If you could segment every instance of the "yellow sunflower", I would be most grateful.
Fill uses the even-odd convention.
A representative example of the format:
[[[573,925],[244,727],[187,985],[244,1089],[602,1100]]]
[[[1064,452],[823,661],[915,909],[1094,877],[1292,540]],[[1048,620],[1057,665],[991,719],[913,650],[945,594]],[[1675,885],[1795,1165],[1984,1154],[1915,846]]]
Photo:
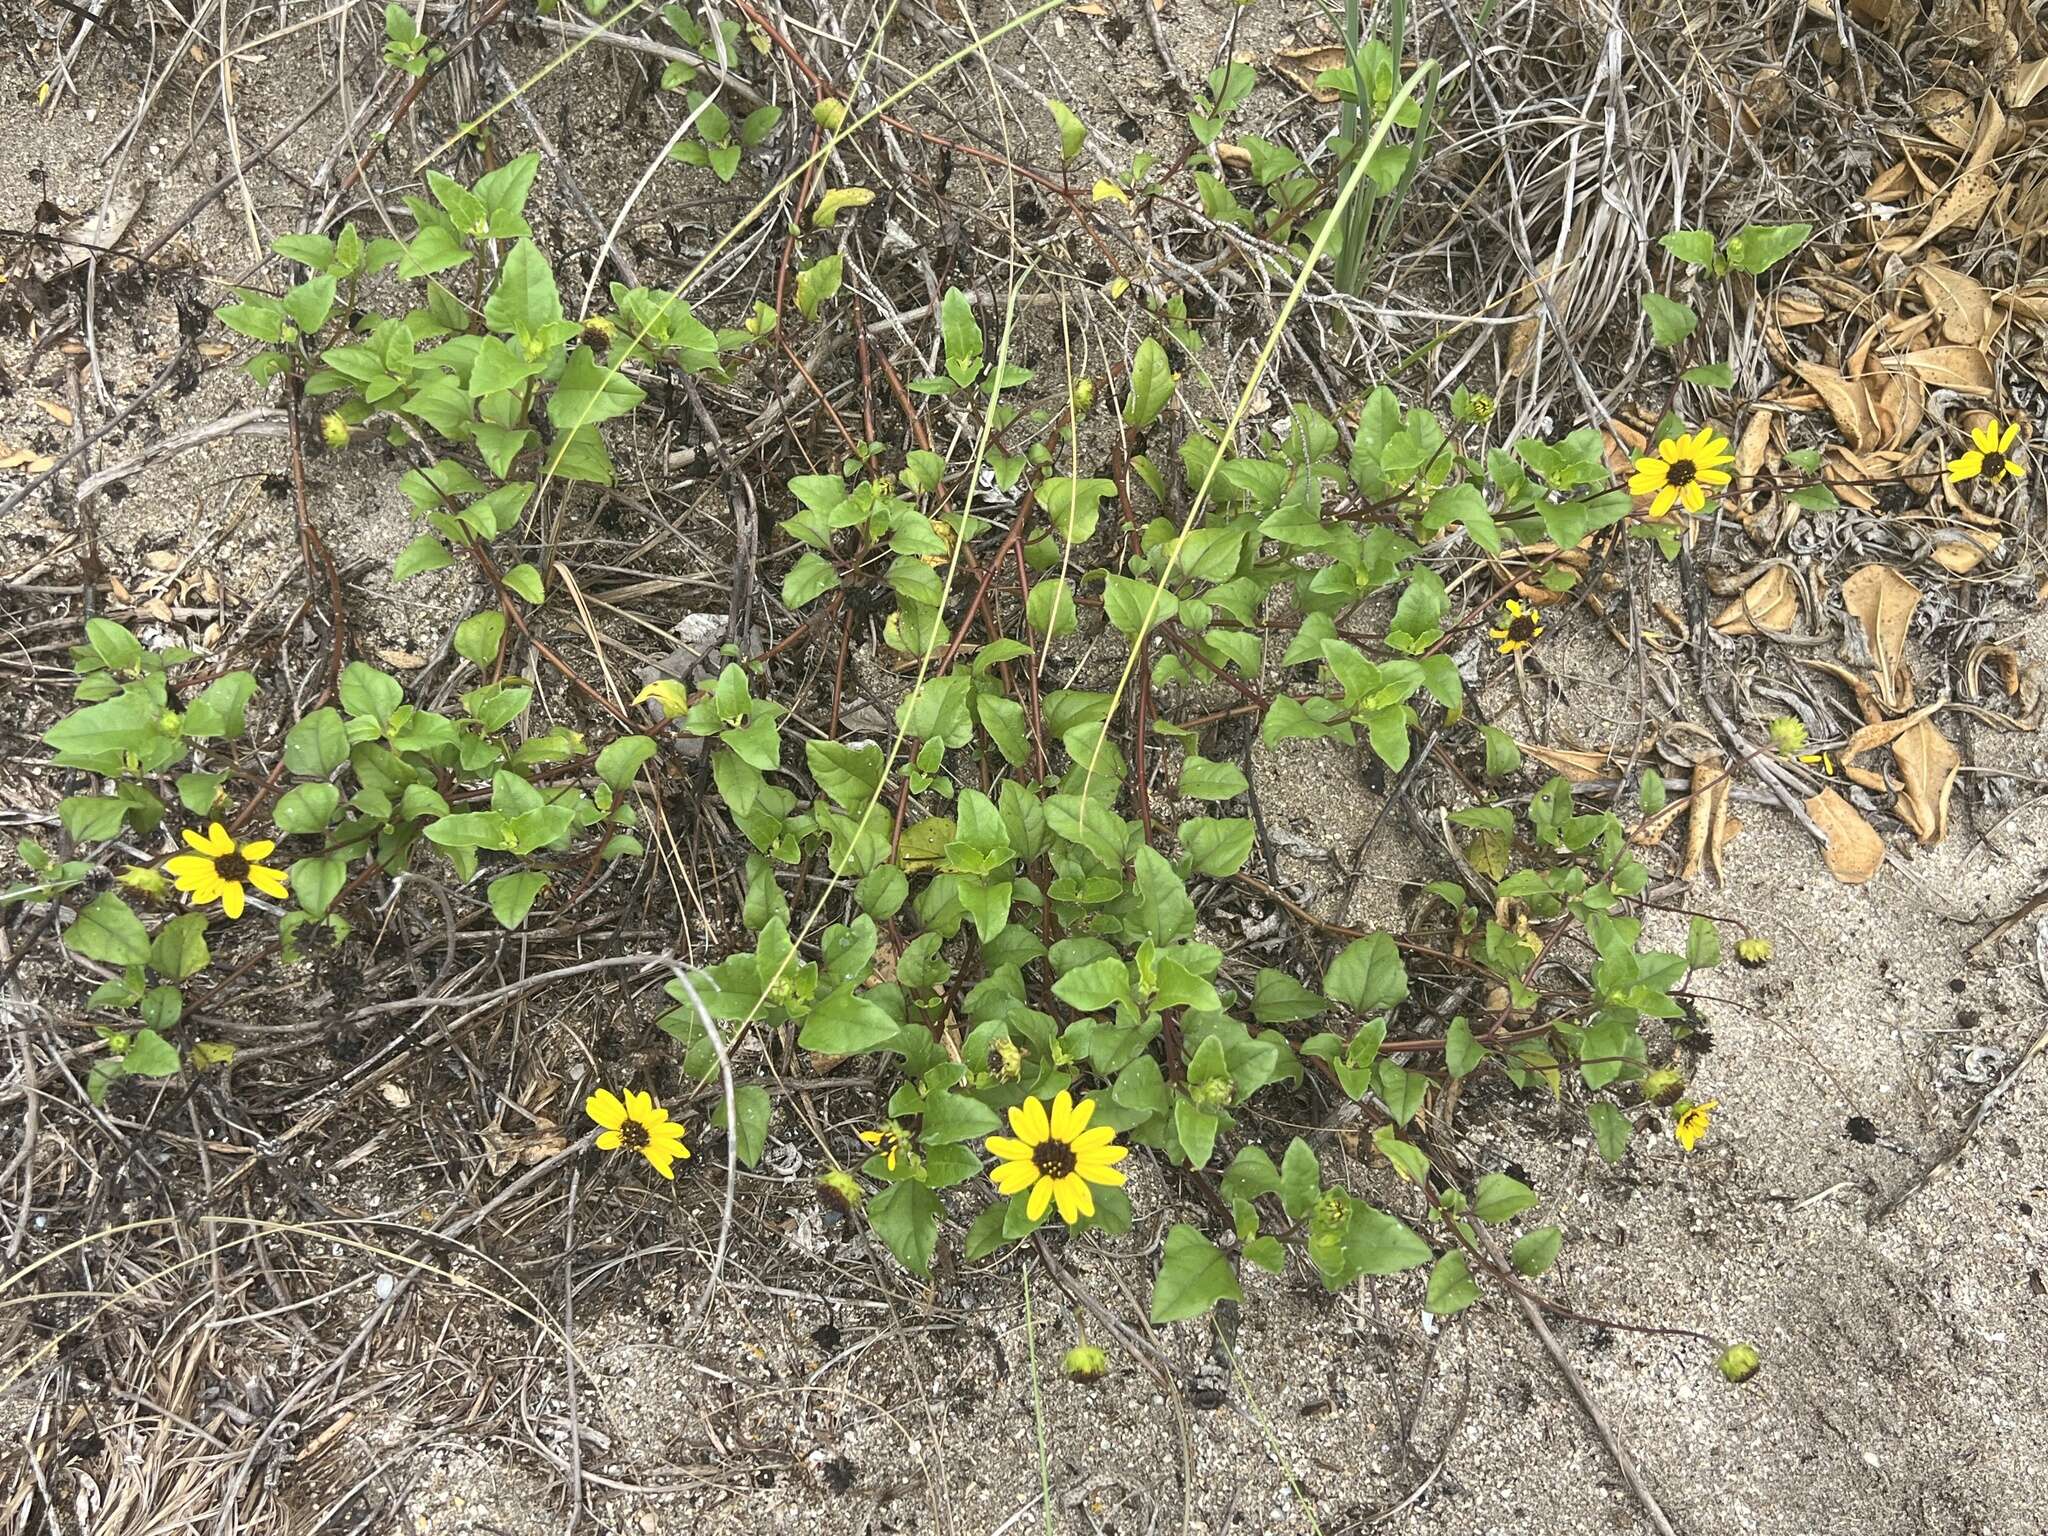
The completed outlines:
[[[1676,503],[1692,514],[1703,510],[1710,489],[1727,485],[1732,476],[1719,466],[1733,462],[1728,439],[1715,434],[1710,427],[1669,439],[1658,445],[1654,454],[1636,460],[1636,471],[1627,484],[1631,495],[1654,497],[1647,515],[1654,519],[1666,515]]]
[[[2019,422],[2001,424],[1994,419],[1990,424],[1971,429],[1972,449],[1947,464],[1948,476],[1952,483],[1982,476],[1989,479],[2016,478],[2024,475],[2025,467],[2010,455],[2020,430]]]
[[[1706,1133],[1710,1124],[1712,1111],[1718,1107],[1718,1099],[1698,1103],[1682,1100],[1676,1107],[1673,1132],[1675,1138],[1686,1152],[1690,1152]]]
[[[273,840],[259,840],[239,844],[224,826],[214,821],[204,837],[187,828],[181,835],[194,852],[170,858],[164,866],[177,886],[197,906],[219,901],[228,919],[239,919],[245,908],[245,886],[251,885],[275,899],[285,899],[289,893],[286,873],[265,866],[260,862],[276,848]]]
[[[902,1127],[892,1121],[877,1129],[859,1131],[859,1140],[885,1157],[885,1165],[888,1171],[895,1172],[899,1156],[907,1158],[910,1151],[910,1138]]]
[[[586,1100],[586,1114],[603,1129],[595,1144],[603,1151],[624,1147],[639,1152],[663,1178],[674,1179],[673,1162],[692,1156],[684,1143],[684,1129],[646,1093],[628,1090],[623,1101],[609,1090],[600,1089]]]
[[[1489,629],[1489,636],[1499,642],[1498,650],[1501,655],[1510,655],[1529,648],[1545,632],[1539,614],[1512,598],[1505,603],[1500,625]]]
[[[1006,1197],[1029,1193],[1027,1216],[1037,1221],[1055,1201],[1062,1220],[1069,1224],[1094,1214],[1096,1204],[1089,1185],[1122,1186],[1126,1176],[1114,1166],[1128,1156],[1128,1148],[1116,1145],[1114,1127],[1088,1127],[1097,1102],[1086,1098],[1076,1105],[1064,1089],[1051,1101],[1050,1112],[1044,1100],[1032,1097],[1007,1112],[1015,1137],[994,1136],[986,1139],[987,1150],[1000,1161],[990,1174],[995,1187]]]

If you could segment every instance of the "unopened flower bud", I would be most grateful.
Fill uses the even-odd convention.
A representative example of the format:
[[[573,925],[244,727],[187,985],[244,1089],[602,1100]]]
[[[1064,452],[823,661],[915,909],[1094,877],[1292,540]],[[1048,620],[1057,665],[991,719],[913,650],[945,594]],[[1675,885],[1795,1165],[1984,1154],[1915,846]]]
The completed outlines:
[[[1108,1373],[1108,1361],[1105,1352],[1097,1346],[1083,1343],[1068,1350],[1063,1358],[1062,1367],[1063,1373],[1074,1382],[1093,1385],[1104,1379]]]
[[[1653,1071],[1646,1076],[1642,1085],[1643,1094],[1651,1103],[1661,1106],[1669,1105],[1679,1098],[1686,1086],[1685,1075],[1676,1070],[1667,1068]]]
[[[1761,1367],[1760,1353],[1752,1344],[1738,1343],[1727,1348],[1718,1358],[1717,1366],[1723,1376],[1729,1383],[1739,1385],[1749,1381]]]
[[[1748,969],[1761,968],[1771,960],[1773,953],[1772,942],[1765,938],[1753,937],[1739,940],[1735,946],[1738,962]]]

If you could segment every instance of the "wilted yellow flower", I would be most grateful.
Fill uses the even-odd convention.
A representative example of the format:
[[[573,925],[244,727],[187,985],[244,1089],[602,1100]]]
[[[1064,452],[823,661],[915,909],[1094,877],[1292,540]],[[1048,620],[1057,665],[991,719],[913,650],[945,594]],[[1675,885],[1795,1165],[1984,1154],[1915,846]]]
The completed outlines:
[[[1035,1222],[1056,1202],[1061,1219],[1070,1225],[1095,1213],[1091,1185],[1122,1186],[1126,1176],[1114,1166],[1128,1155],[1128,1149],[1115,1144],[1113,1127],[1088,1127],[1097,1102],[1086,1098],[1076,1106],[1067,1090],[1059,1091],[1049,1109],[1042,1099],[1030,1098],[1007,1112],[1015,1137],[992,1136],[986,1140],[987,1150],[1000,1161],[991,1173],[992,1182],[1005,1197],[1028,1193],[1027,1216]]]
[[[1631,495],[1654,497],[1647,516],[1660,519],[1677,504],[1690,514],[1703,511],[1710,488],[1728,485],[1732,476],[1719,466],[1733,462],[1728,440],[1703,427],[1700,431],[1665,440],[1652,455],[1636,460],[1636,472],[1627,483]]]
[[[1529,648],[1545,632],[1538,613],[1516,600],[1510,598],[1504,605],[1501,623],[1489,630],[1490,637],[1499,642],[1498,650],[1501,655],[1509,655]]]
[[[858,1131],[858,1139],[884,1157],[887,1171],[895,1172],[899,1157],[907,1157],[910,1151],[910,1138],[902,1127],[892,1121],[877,1129]]]
[[[1677,1105],[1674,1123],[1674,1137],[1685,1151],[1690,1152],[1706,1133],[1710,1124],[1712,1111],[1718,1107],[1718,1100],[1710,1100],[1699,1103],[1682,1101]]]
[[[2011,456],[2020,428],[2019,422],[2001,424],[1995,420],[1991,424],[1971,429],[1972,448],[1948,463],[1948,477],[1952,483],[1979,477],[1994,479],[2022,477],[2025,472],[2024,466]]]

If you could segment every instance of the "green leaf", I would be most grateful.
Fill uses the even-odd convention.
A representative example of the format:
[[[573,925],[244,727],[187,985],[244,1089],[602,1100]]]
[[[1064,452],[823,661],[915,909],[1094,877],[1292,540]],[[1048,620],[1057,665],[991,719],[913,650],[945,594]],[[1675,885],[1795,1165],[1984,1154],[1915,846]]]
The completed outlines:
[[[547,404],[548,420],[561,431],[568,432],[628,413],[645,400],[645,391],[612,368],[600,363],[591,348],[580,345],[569,359],[562,376]],[[538,595],[528,599],[539,603]]]
[[[1108,955],[1060,975],[1053,983],[1053,994],[1072,1007],[1087,1012],[1109,1009],[1120,1001],[1131,1002],[1129,967],[1120,956]]]
[[[1641,807],[1645,814],[1653,816],[1665,807],[1668,797],[1667,785],[1659,772],[1653,769],[1644,769],[1639,777],[1638,790]]]
[[[177,1075],[181,1068],[181,1059],[176,1048],[153,1029],[143,1028],[136,1031],[127,1050],[122,1054],[121,1063],[125,1072],[130,1075],[159,1078]]]
[[[1283,1209],[1290,1220],[1300,1221],[1307,1217],[1318,1201],[1322,1187],[1319,1163],[1315,1153],[1304,1139],[1297,1137],[1291,1140],[1281,1161],[1279,1193]]]
[[[1489,1173],[1481,1177],[1475,1189],[1472,1207],[1474,1214],[1484,1221],[1497,1224],[1536,1204],[1539,1198],[1528,1185],[1505,1174]]]
[[[1681,260],[1698,268],[1712,268],[1716,254],[1716,241],[1711,232],[1704,230],[1679,230],[1660,236],[1660,244]]]
[[[798,308],[806,319],[815,321],[822,305],[838,293],[843,281],[844,259],[842,253],[832,252],[798,274],[796,297]]]
[[[505,572],[502,579],[505,585],[530,604],[537,606],[544,604],[544,586],[542,574],[537,568],[529,563],[522,563]]]
[[[1071,163],[1078,158],[1088,131],[1084,123],[1060,100],[1048,98],[1045,105],[1057,124],[1061,143],[1062,162]]]
[[[1588,1107],[1588,1117],[1601,1157],[1611,1165],[1619,1163],[1625,1155],[1633,1132],[1633,1125],[1625,1114],[1617,1107],[1604,1101],[1596,1101]]]
[[[922,1142],[934,1145],[962,1142],[989,1135],[1001,1129],[1003,1122],[996,1112],[972,1097],[959,1093],[941,1091],[930,1094],[925,1101],[921,1119]]]
[[[782,585],[781,593],[784,603],[793,608],[799,608],[841,585],[836,567],[815,551],[805,551],[791,568]]]
[[[302,910],[314,917],[323,917],[346,883],[346,863],[342,858],[331,856],[296,860],[291,867],[289,883],[291,892]]]
[[[65,830],[75,843],[100,842],[116,836],[124,825],[130,802],[119,796],[69,796],[59,803],[59,819]]]
[[[182,773],[177,777],[176,786],[180,803],[188,813],[194,816],[205,816],[212,810],[219,796],[219,786],[229,776],[224,772],[195,772]]]
[[[1747,225],[1726,242],[1726,253],[1730,266],[1758,276],[1803,246],[1811,236],[1813,227],[1805,222],[1774,226]]]
[[[341,796],[340,789],[332,783],[315,782],[298,785],[280,798],[275,808],[274,819],[278,829],[288,834],[311,834],[324,831],[331,823],[339,807]]]
[[[873,1048],[897,1033],[897,1024],[878,1004],[847,989],[835,993],[816,1005],[804,1023],[797,1042],[804,1049],[830,1055],[853,1055]]]
[[[1138,347],[1130,371],[1129,392],[1122,418],[1128,425],[1141,430],[1154,422],[1175,391],[1175,381],[1166,352],[1157,340],[1148,337]]]
[[[140,641],[122,625],[103,618],[93,617],[86,621],[87,646],[106,670],[133,671],[140,669],[144,652]]]
[[[1183,764],[1180,777],[1179,790],[1184,797],[1208,800],[1226,800],[1245,792],[1248,786],[1245,774],[1236,764],[1211,760],[1190,751]]]
[[[1228,1258],[1194,1227],[1179,1222],[1169,1232],[1150,1305],[1150,1320],[1156,1324],[1189,1319],[1206,1314],[1219,1300],[1242,1301],[1242,1293]]]
[[[1428,1283],[1425,1301],[1425,1309],[1438,1316],[1449,1316],[1468,1308],[1480,1298],[1478,1288],[1472,1277],[1463,1250],[1452,1250],[1441,1257],[1432,1271]]]
[[[1031,627],[1038,632],[1059,635],[1071,634],[1077,626],[1072,589],[1066,580],[1059,578],[1046,578],[1032,585],[1026,605],[1026,618]]]
[[[1474,1037],[1466,1016],[1460,1015],[1454,1018],[1447,1033],[1445,1058],[1447,1067],[1454,1077],[1462,1078],[1476,1068],[1485,1057],[1485,1049]]]
[[[487,895],[494,916],[504,929],[515,929],[524,921],[541,892],[549,886],[549,877],[540,871],[519,871],[494,878],[487,886]]]
[[[1330,1006],[1325,997],[1303,986],[1286,972],[1269,967],[1260,969],[1256,977],[1252,1008],[1253,1019],[1260,1024],[1278,1024],[1318,1017]]]
[[[500,610],[492,610],[471,615],[456,626],[453,638],[453,646],[457,653],[474,664],[479,670],[487,671],[495,664],[506,628],[506,615]]]
[[[158,975],[172,982],[182,981],[201,971],[211,959],[206,939],[206,919],[199,913],[187,913],[165,923],[150,944],[148,964]]]
[[[764,1088],[757,1084],[740,1084],[734,1088],[734,1108],[738,1124],[734,1133],[735,1153],[739,1162],[750,1168],[758,1165],[764,1149],[766,1136],[772,1113],[772,1100]],[[728,1128],[722,1096],[710,1123],[722,1129]]]
[[[240,737],[246,729],[246,706],[258,689],[254,675],[245,671],[235,671],[220,677],[186,705],[181,733],[190,740]]]
[[[1396,943],[1389,934],[1377,933],[1350,943],[1326,971],[1323,991],[1330,997],[1349,1006],[1359,1015],[1383,1014],[1408,996],[1409,980]]]
[[[1641,298],[1642,305],[1650,320],[1654,339],[1659,347],[1674,348],[1692,335],[1699,323],[1699,316],[1691,307],[1654,292],[1645,292]]]
[[[150,955],[150,941],[143,924],[117,894],[108,890],[83,907],[63,935],[63,946],[86,958],[117,967],[143,964]]]
[[[1216,877],[1232,876],[1244,867],[1254,844],[1255,826],[1248,818],[1227,819],[1195,817],[1182,822],[1179,831],[1180,842],[1190,857],[1195,872]]]
[[[938,1219],[941,1208],[939,1197],[924,1185],[909,1179],[890,1184],[869,1202],[867,1208],[872,1227],[904,1267],[920,1275],[928,1273],[931,1256],[936,1245]]]
[[[807,765],[819,786],[832,801],[843,809],[851,811],[863,810],[875,800],[883,773],[883,752],[874,742],[854,745],[811,739],[805,745]]]
[[[1121,633],[1135,639],[1150,627],[1175,617],[1178,605],[1176,599],[1153,582],[1111,573],[1105,577],[1104,612],[1111,625]]]
[[[547,259],[530,239],[519,239],[507,256],[498,280],[483,308],[485,325],[500,335],[537,334],[564,317],[553,271]]]
[[[1682,380],[1704,388],[1721,389],[1732,389],[1735,383],[1731,367],[1723,362],[1712,362],[1687,369],[1681,375]]]
[[[1536,1278],[1545,1273],[1554,1263],[1561,1246],[1562,1232],[1558,1226],[1547,1226],[1530,1231],[1515,1242],[1510,1253],[1511,1266],[1521,1275],[1527,1278]]]
[[[1702,916],[1693,916],[1689,926],[1686,950],[1686,962],[1689,969],[1707,969],[1718,965],[1721,958],[1721,946],[1717,927],[1712,920]]]
[[[353,662],[343,669],[339,687],[339,698],[343,709],[353,716],[370,718],[381,725],[389,720],[392,713],[403,701],[403,688],[395,678],[362,662]]]
[[[964,387],[974,382],[982,372],[984,361],[984,337],[967,295],[955,287],[949,287],[941,301],[941,318],[946,372],[955,384]]]
[[[402,582],[416,575],[443,568],[453,563],[453,556],[442,541],[432,534],[422,533],[402,550],[394,563],[393,581]]]

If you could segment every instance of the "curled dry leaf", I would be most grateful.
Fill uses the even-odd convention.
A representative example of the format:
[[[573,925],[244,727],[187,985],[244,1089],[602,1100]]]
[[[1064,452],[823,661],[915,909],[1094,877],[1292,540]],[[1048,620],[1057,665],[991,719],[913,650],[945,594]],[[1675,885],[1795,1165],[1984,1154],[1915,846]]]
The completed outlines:
[[[1784,633],[1796,627],[1800,611],[1799,590],[1786,566],[1774,564],[1757,578],[1712,620],[1712,628],[1723,634],[1733,636],[1763,632]]]
[[[2016,110],[2026,107],[2048,90],[2048,56],[2028,61],[2017,66],[2007,81],[2004,90],[2006,107]]]
[[[1961,575],[1975,569],[1989,555],[1995,555],[2003,545],[2002,535],[1987,529],[1972,528],[1960,530],[1941,530],[1933,535],[1934,542],[1929,554],[1933,560],[1951,573]]]
[[[1862,383],[1847,378],[1835,368],[1813,363],[1795,363],[1794,368],[1798,375],[1820,396],[1852,447],[1859,450],[1876,446],[1877,426],[1867,390]]]
[[[1844,747],[1839,764],[1845,776],[1873,791],[1890,788],[1883,776],[1856,764],[1861,755],[1888,745],[1899,768],[1902,791],[1895,810],[1922,844],[1938,842],[1946,833],[1949,800],[1962,762],[1959,755],[1931,720],[1943,705],[1937,702],[1899,719],[1878,722],[1858,730]]]
[[[1994,393],[1995,383],[1991,367],[1980,346],[1940,345],[1884,359],[1886,368],[1908,372],[1929,387],[1987,398]]]
[[[1603,752],[1556,749],[1517,742],[1518,747],[1524,754],[1543,764],[1573,783],[1585,783],[1612,776],[1613,766],[1610,754]]]
[[[1326,104],[1341,100],[1341,93],[1318,84],[1318,78],[1324,71],[1347,67],[1345,49],[1341,45],[1329,44],[1280,50],[1274,57],[1273,65],[1276,70],[1317,101]]]
[[[1845,607],[1858,622],[1875,665],[1877,698],[1887,709],[1895,711],[1911,708],[1912,678],[1904,660],[1907,627],[1922,593],[1894,568],[1873,563],[1859,568],[1844,581],[1841,591]]]
[[[1997,321],[1989,291],[1974,279],[1943,263],[1929,261],[1916,268],[1915,276],[1924,301],[1941,326],[1943,334],[1949,342],[1965,346],[1978,346],[1992,334]]]
[[[1804,801],[1805,810],[1828,839],[1823,855],[1826,865],[1838,881],[1845,884],[1861,884],[1871,879],[1883,865],[1885,850],[1882,840],[1864,817],[1831,787]]]
[[[1906,249],[1917,250],[1950,229],[1973,230],[1998,196],[2001,188],[1997,179],[1982,171],[1967,171],[1957,177],[1935,206],[1923,231]]]
[[[1685,858],[1680,877],[1689,880],[1696,877],[1704,865],[1711,868],[1717,884],[1723,879],[1722,849],[1740,832],[1740,823],[1729,815],[1733,782],[1718,754],[1706,754],[1694,760]]]
[[[1967,149],[1975,131],[1977,112],[1972,100],[1960,91],[1944,87],[1936,87],[1924,91],[1914,98],[1912,105],[1924,128],[1935,137],[1957,150]]]

